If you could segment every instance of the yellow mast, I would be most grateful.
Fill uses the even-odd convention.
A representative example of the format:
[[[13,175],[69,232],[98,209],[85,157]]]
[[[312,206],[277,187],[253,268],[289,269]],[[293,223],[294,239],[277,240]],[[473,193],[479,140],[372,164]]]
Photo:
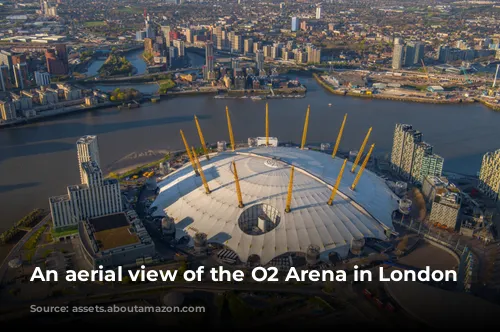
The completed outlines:
[[[194,161],[193,157],[189,148],[189,146],[182,130],[180,130],[180,132],[186,151],[186,152],[192,165],[193,169],[198,176],[198,171],[196,167],[196,165]]]
[[[304,147],[306,143],[307,134],[309,118],[310,110],[310,106],[309,104],[307,110],[306,114],[306,118],[305,119],[303,133],[301,145],[301,149],[304,149]]]
[[[335,185],[332,189],[332,192],[327,204],[331,206],[338,190],[339,185],[340,185],[344,170],[348,159],[346,158],[344,161],[340,171],[337,178]]]
[[[205,189],[206,194],[210,194],[211,191],[210,190],[203,171],[195,150],[193,146],[192,148],[192,152],[196,162],[197,167]]]
[[[371,154],[374,148],[375,144],[372,144],[365,158],[359,171],[356,176],[356,177],[351,186],[351,190],[355,190],[356,186],[357,185],[362,174],[369,160]]]
[[[232,151],[235,151],[235,146],[234,139],[231,122],[228,108],[226,105],[226,112],[227,122],[230,139],[231,147],[232,147]]]
[[[195,114],[194,118],[195,122],[198,132],[200,140],[204,153],[208,161],[209,157],[208,151],[207,149],[203,134],[197,117]]]
[[[339,131],[335,145],[333,150],[332,157],[332,158],[336,156],[343,132],[346,121],[347,116],[347,112],[344,116],[344,118]]]
[[[292,166],[291,169],[290,177],[289,181],[288,192],[287,196],[286,207],[285,212],[288,213],[292,210],[290,208],[292,196],[293,181],[294,173],[294,166]]]
[[[269,116],[268,103],[266,103],[266,129],[265,127],[266,133],[266,146],[269,146]]]
[[[372,127],[370,127],[367,133],[359,151],[354,162],[352,167],[351,171],[353,174],[362,156],[363,152],[368,140],[372,130]]]
[[[244,206],[242,199],[242,196],[239,181],[238,175],[236,167],[235,161],[232,162],[234,175],[236,188],[238,201],[238,207],[243,208]]]

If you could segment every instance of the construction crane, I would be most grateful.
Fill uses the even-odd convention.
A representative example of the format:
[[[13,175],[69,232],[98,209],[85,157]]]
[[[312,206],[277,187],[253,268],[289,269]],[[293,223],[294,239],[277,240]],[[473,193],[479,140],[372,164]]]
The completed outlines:
[[[429,75],[427,69],[423,60],[424,59],[421,59],[422,67],[424,71],[424,72],[426,75],[426,79],[429,80]]]
[[[495,74],[494,81],[492,85],[492,88],[495,88],[497,77],[500,65],[500,64],[497,64],[496,72]]]
[[[468,77],[466,71],[467,70],[463,67],[460,67],[460,68],[462,71],[466,80],[467,85],[468,84],[471,84],[472,82]]]
[[[496,87],[496,82],[499,69],[500,65],[500,64],[497,64],[496,72],[495,75],[493,83],[491,88],[488,92],[489,97],[490,96],[494,96],[495,92],[494,91],[495,85]]]

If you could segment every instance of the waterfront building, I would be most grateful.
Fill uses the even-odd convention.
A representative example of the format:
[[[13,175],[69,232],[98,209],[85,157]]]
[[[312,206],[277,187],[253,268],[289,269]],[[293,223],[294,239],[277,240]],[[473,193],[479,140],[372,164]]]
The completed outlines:
[[[484,155],[482,161],[479,177],[479,189],[487,196],[496,201],[499,201],[500,193],[500,149],[493,152],[489,152]]]
[[[35,82],[37,86],[45,86],[50,85],[50,74],[46,72],[39,71],[35,71],[34,75],[35,77]]]
[[[120,185],[117,179],[104,179],[99,163],[99,156],[96,136],[84,136],[77,141],[77,152],[81,178],[81,185],[76,185],[68,186],[66,195],[57,196],[49,198],[49,202],[54,228],[59,228],[74,225],[83,220],[120,212],[123,208],[121,198]]]
[[[26,56],[23,54],[12,55],[12,69],[14,78],[15,86],[21,89],[27,88],[30,84],[28,72],[28,67],[26,61]]]
[[[180,40],[174,40],[173,42],[173,46],[177,48],[179,58],[185,56],[185,45],[184,41]]]
[[[292,32],[296,32],[299,28],[299,21],[297,17],[292,17],[291,26],[291,30]]]
[[[74,225],[83,220],[113,213],[121,212],[123,208],[121,198],[120,185],[117,179],[103,179],[102,172],[98,164],[94,161],[88,161],[80,164],[83,179],[82,184],[76,185],[68,186],[66,195],[51,197],[49,201],[52,218],[55,229],[68,226]]]
[[[444,160],[443,158],[433,153],[433,147],[429,144],[423,141],[422,133],[412,128],[412,126],[407,124],[396,124],[393,139],[393,143],[391,155],[391,164],[394,171],[402,176],[408,181],[420,184],[427,175],[441,176]]]
[[[0,90],[2,91],[6,91],[12,88],[13,87],[9,71],[9,67],[6,65],[2,63],[0,66]]]
[[[77,147],[77,154],[81,183],[84,183],[84,176],[83,172],[82,163],[90,161],[95,161],[100,166],[99,149],[98,143],[97,136],[93,135],[88,135],[80,138],[76,143]]]
[[[16,113],[15,107],[12,102],[4,101],[0,101],[0,111],[1,119],[5,121],[13,120],[17,118]]]
[[[209,41],[206,44],[206,63],[204,69],[204,79],[207,80],[215,80],[214,61],[213,46],[213,42]]]

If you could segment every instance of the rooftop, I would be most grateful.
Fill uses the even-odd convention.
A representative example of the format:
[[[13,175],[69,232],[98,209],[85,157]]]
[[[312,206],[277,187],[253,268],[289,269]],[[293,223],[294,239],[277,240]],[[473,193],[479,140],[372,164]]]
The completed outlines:
[[[100,250],[103,251],[115,248],[133,244],[140,243],[139,237],[134,233],[130,233],[130,228],[127,224],[127,226],[120,227],[102,230],[94,233],[94,237],[100,244]]]
[[[152,206],[158,208],[154,215],[161,216],[166,214],[175,219],[178,238],[188,234],[192,238],[197,231],[207,234],[208,241],[224,244],[237,253],[243,262],[251,255],[256,253],[264,265],[273,258],[288,252],[305,252],[309,244],[317,245],[325,254],[331,251],[346,253],[353,238],[362,237],[385,238],[385,229],[393,230],[391,215],[397,208],[397,200],[384,181],[369,170],[365,170],[354,192],[350,188],[356,174],[345,171],[333,205],[327,203],[343,161],[328,154],[295,148],[271,147],[241,149],[236,152],[227,151],[219,154],[207,161],[203,158],[201,162],[211,192],[210,196],[205,194],[200,178],[195,176],[189,164],[170,175],[159,184],[160,193]],[[232,160],[236,163],[245,209],[238,208],[233,172],[230,165]],[[284,213],[285,209],[291,164],[295,166],[291,209],[291,213]],[[267,216],[264,224],[258,222],[256,218],[263,211]],[[281,160],[270,168],[268,162],[274,159]]]
[[[129,227],[129,221],[124,213],[115,213],[117,214],[112,214],[100,217],[94,218],[89,219],[89,223],[94,227],[95,232],[99,232],[126,226]]]
[[[82,137],[78,139],[77,144],[86,144],[90,143],[98,138],[94,135],[85,135],[87,136],[82,136]]]

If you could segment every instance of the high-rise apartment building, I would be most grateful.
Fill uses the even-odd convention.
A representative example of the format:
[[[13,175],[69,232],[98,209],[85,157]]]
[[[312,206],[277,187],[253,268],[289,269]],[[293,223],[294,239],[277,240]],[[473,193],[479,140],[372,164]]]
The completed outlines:
[[[420,42],[408,42],[404,47],[404,59],[403,63],[405,67],[406,66],[420,65],[422,58],[423,60],[424,50],[424,45]]]
[[[264,46],[263,47],[264,57],[271,57],[272,55],[272,46],[270,45],[266,45]]]
[[[161,33],[162,33],[165,40],[165,46],[167,50],[168,50],[171,45],[171,41],[170,34],[171,30],[170,26],[166,25],[161,25],[160,27]]]
[[[428,175],[435,176],[441,176],[444,162],[443,158],[433,153],[433,147],[423,141],[422,133],[412,128],[412,126],[407,124],[397,124],[394,132],[392,152],[391,153],[391,164],[394,171],[403,176],[406,180],[417,183],[422,183],[423,179]]]
[[[260,41],[256,42],[254,42],[253,45],[253,53],[255,53],[256,54],[258,50],[262,50],[262,42]]]
[[[100,166],[99,152],[99,148],[97,138],[97,136],[93,135],[88,135],[80,138],[76,143],[77,147],[77,153],[80,176],[81,183],[84,183],[84,179],[83,170],[81,166],[83,162],[94,161]]]
[[[241,35],[235,34],[233,35],[232,44],[232,50],[233,52],[242,53],[243,51],[243,38]]]
[[[10,75],[9,67],[6,65],[2,63],[1,65],[0,63],[0,91],[6,91],[12,88],[13,87]]]
[[[206,43],[206,63],[203,70],[204,70],[204,79],[207,80],[212,80],[216,79],[216,77],[214,69],[214,57],[213,42],[209,41],[207,42]]]
[[[252,53],[253,51],[253,39],[251,38],[249,38],[244,40],[244,53],[247,54]]]
[[[307,62],[312,63],[320,63],[321,61],[321,48],[319,48],[311,44],[308,44],[306,49],[307,51]]]
[[[186,28],[184,32],[187,44],[188,43],[193,43],[193,37],[192,30],[190,28]]]
[[[213,35],[215,40],[214,40],[216,44],[216,48],[219,50],[221,50],[224,48],[225,44],[225,36],[223,36],[223,31],[222,27],[218,26],[213,29]]]
[[[297,17],[292,17],[291,24],[291,30],[292,32],[296,32],[299,28],[299,21]]]
[[[178,52],[178,56],[185,56],[185,45],[184,41],[180,40],[174,40],[173,42],[173,46],[177,48]]]
[[[256,65],[257,69],[259,72],[264,69],[264,52],[261,50],[257,50],[256,53]]]
[[[393,55],[392,62],[392,69],[396,70],[400,70],[401,69],[403,65],[404,55],[404,46],[401,39],[399,38],[395,38],[394,41]]]
[[[486,195],[495,201],[499,201],[500,197],[500,149],[493,152],[489,152],[484,155],[482,161],[479,177],[479,189]]]
[[[98,160],[99,159],[96,136],[84,136],[77,141],[77,147],[81,181],[81,185],[76,185],[68,186],[66,195],[51,197],[49,201],[52,218],[55,229],[63,227],[75,225],[80,221],[109,214],[120,212],[123,210],[121,198],[120,185],[117,179],[104,179]]]
[[[14,104],[12,102],[4,101],[0,100],[0,115],[2,120],[7,121],[16,119],[16,112]]]
[[[321,6],[317,6],[316,9],[316,18],[317,20],[321,19]]]

